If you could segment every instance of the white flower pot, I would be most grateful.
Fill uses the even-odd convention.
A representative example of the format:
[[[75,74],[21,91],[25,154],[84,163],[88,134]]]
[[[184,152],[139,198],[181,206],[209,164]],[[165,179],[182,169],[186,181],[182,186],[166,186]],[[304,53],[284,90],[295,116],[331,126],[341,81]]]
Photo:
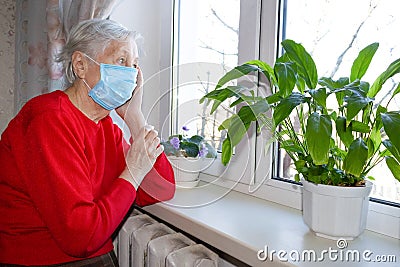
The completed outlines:
[[[185,157],[167,156],[174,170],[176,186],[179,188],[190,188],[195,187],[198,183],[198,177],[200,172],[203,171],[209,167],[215,159],[211,158],[195,158]]]
[[[346,187],[315,184],[302,179],[303,187],[303,219],[307,226],[318,236],[336,240],[342,238],[352,240],[361,234],[364,230],[366,226],[366,222],[368,211],[369,197],[372,187],[372,182],[366,181],[366,187]]]

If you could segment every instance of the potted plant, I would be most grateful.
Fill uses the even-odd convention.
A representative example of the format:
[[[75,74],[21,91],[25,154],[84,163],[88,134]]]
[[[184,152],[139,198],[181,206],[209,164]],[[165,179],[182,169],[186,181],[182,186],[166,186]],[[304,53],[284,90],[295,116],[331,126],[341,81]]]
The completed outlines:
[[[204,96],[199,102],[208,101],[213,103],[211,113],[215,111],[222,102],[234,99],[230,107],[237,107],[238,111],[219,125],[219,130],[227,130],[227,137],[222,146],[222,163],[227,164],[231,158],[233,149],[241,140],[252,123],[256,123],[258,129],[267,128],[271,131],[273,137],[292,159],[296,170],[295,180],[303,182],[303,220],[318,235],[333,238],[353,238],[359,235],[365,228],[371,182],[368,181],[370,170],[384,159],[395,178],[400,181],[400,111],[388,111],[388,103],[385,107],[376,102],[374,98],[388,79],[400,72],[400,59],[395,61],[371,84],[362,80],[380,44],[374,43],[362,49],[353,63],[349,77],[343,77],[337,80],[327,77],[318,78],[317,69],[313,59],[303,46],[291,40],[283,40],[282,45],[284,53],[272,67],[263,61],[252,60],[231,70],[220,79],[215,89]],[[239,85],[226,85],[231,81],[247,75],[261,74],[266,77],[272,90],[271,96],[263,97],[257,95],[258,90],[257,86],[250,88]],[[390,102],[400,91],[400,84],[391,95]],[[299,128],[293,125],[296,118]]]
[[[164,151],[171,163],[174,170],[176,185],[183,188],[192,188],[198,184],[198,176],[200,172],[208,167],[216,157],[217,153],[213,146],[208,142],[202,136],[198,135],[189,136],[185,133],[190,130],[185,126],[182,127],[183,133],[169,136],[168,140],[161,142],[164,147]]]

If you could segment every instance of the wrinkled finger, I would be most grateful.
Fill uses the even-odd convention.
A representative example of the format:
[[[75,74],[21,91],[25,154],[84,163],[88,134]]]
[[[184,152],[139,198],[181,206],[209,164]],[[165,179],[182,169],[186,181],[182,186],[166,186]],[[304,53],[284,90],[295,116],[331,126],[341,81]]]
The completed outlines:
[[[158,146],[154,147],[155,148],[148,151],[148,156],[152,159],[157,159],[162,152],[164,151],[164,146],[162,145],[156,145]]]
[[[152,142],[154,138],[156,138],[158,135],[158,131],[154,130],[151,130],[147,132],[145,137],[146,141]]]
[[[154,155],[157,148],[160,144],[161,141],[159,137],[157,137],[153,139],[153,141],[148,143],[148,148],[147,146],[148,154],[150,155]]]
[[[146,125],[142,128],[146,131],[146,135],[149,131],[154,130],[154,126],[150,125]]]
[[[164,150],[164,146],[163,145],[159,145],[156,150],[155,153],[155,158],[157,158],[162,154]]]
[[[157,136],[153,139],[152,146],[157,147],[160,145],[161,141],[161,139]]]
[[[154,130],[149,130],[151,131],[148,131],[145,137],[146,146],[149,148],[152,146],[158,146],[158,145],[161,141],[159,137],[158,136],[158,131]]]

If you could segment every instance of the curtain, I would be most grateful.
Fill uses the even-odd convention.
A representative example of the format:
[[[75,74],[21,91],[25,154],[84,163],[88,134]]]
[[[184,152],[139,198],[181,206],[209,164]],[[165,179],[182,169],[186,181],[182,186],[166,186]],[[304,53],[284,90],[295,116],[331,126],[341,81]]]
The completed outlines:
[[[113,9],[120,0],[17,0],[16,9],[16,49],[15,106],[16,112],[30,99],[35,96],[58,89],[63,89],[63,80],[62,65],[55,62],[55,57],[65,43],[66,37],[72,27],[80,21],[93,18],[100,18],[105,19],[110,16]]]
[[[18,0],[16,3],[16,38],[15,43],[16,47],[15,86],[15,112],[17,112],[27,100],[37,95],[44,93],[48,91],[48,79],[46,62],[47,56],[47,45],[45,13],[46,9],[46,0],[28,1],[30,0]]]

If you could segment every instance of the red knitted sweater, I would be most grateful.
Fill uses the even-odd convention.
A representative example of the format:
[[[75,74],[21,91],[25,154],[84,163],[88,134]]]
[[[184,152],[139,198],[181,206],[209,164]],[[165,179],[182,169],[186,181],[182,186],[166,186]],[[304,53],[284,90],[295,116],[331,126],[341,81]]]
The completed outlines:
[[[158,158],[153,168],[145,178],[137,192],[130,183],[118,177],[125,167],[123,147],[127,145],[119,128],[114,124],[109,116],[103,119],[97,124],[88,118],[75,107],[64,92],[57,91],[31,99],[10,123],[8,127],[2,134],[0,142],[0,262],[27,265],[47,265],[78,260],[105,254],[113,249],[111,236],[124,217],[134,201],[142,206],[171,198],[175,192],[174,177],[172,169],[164,154]]]

